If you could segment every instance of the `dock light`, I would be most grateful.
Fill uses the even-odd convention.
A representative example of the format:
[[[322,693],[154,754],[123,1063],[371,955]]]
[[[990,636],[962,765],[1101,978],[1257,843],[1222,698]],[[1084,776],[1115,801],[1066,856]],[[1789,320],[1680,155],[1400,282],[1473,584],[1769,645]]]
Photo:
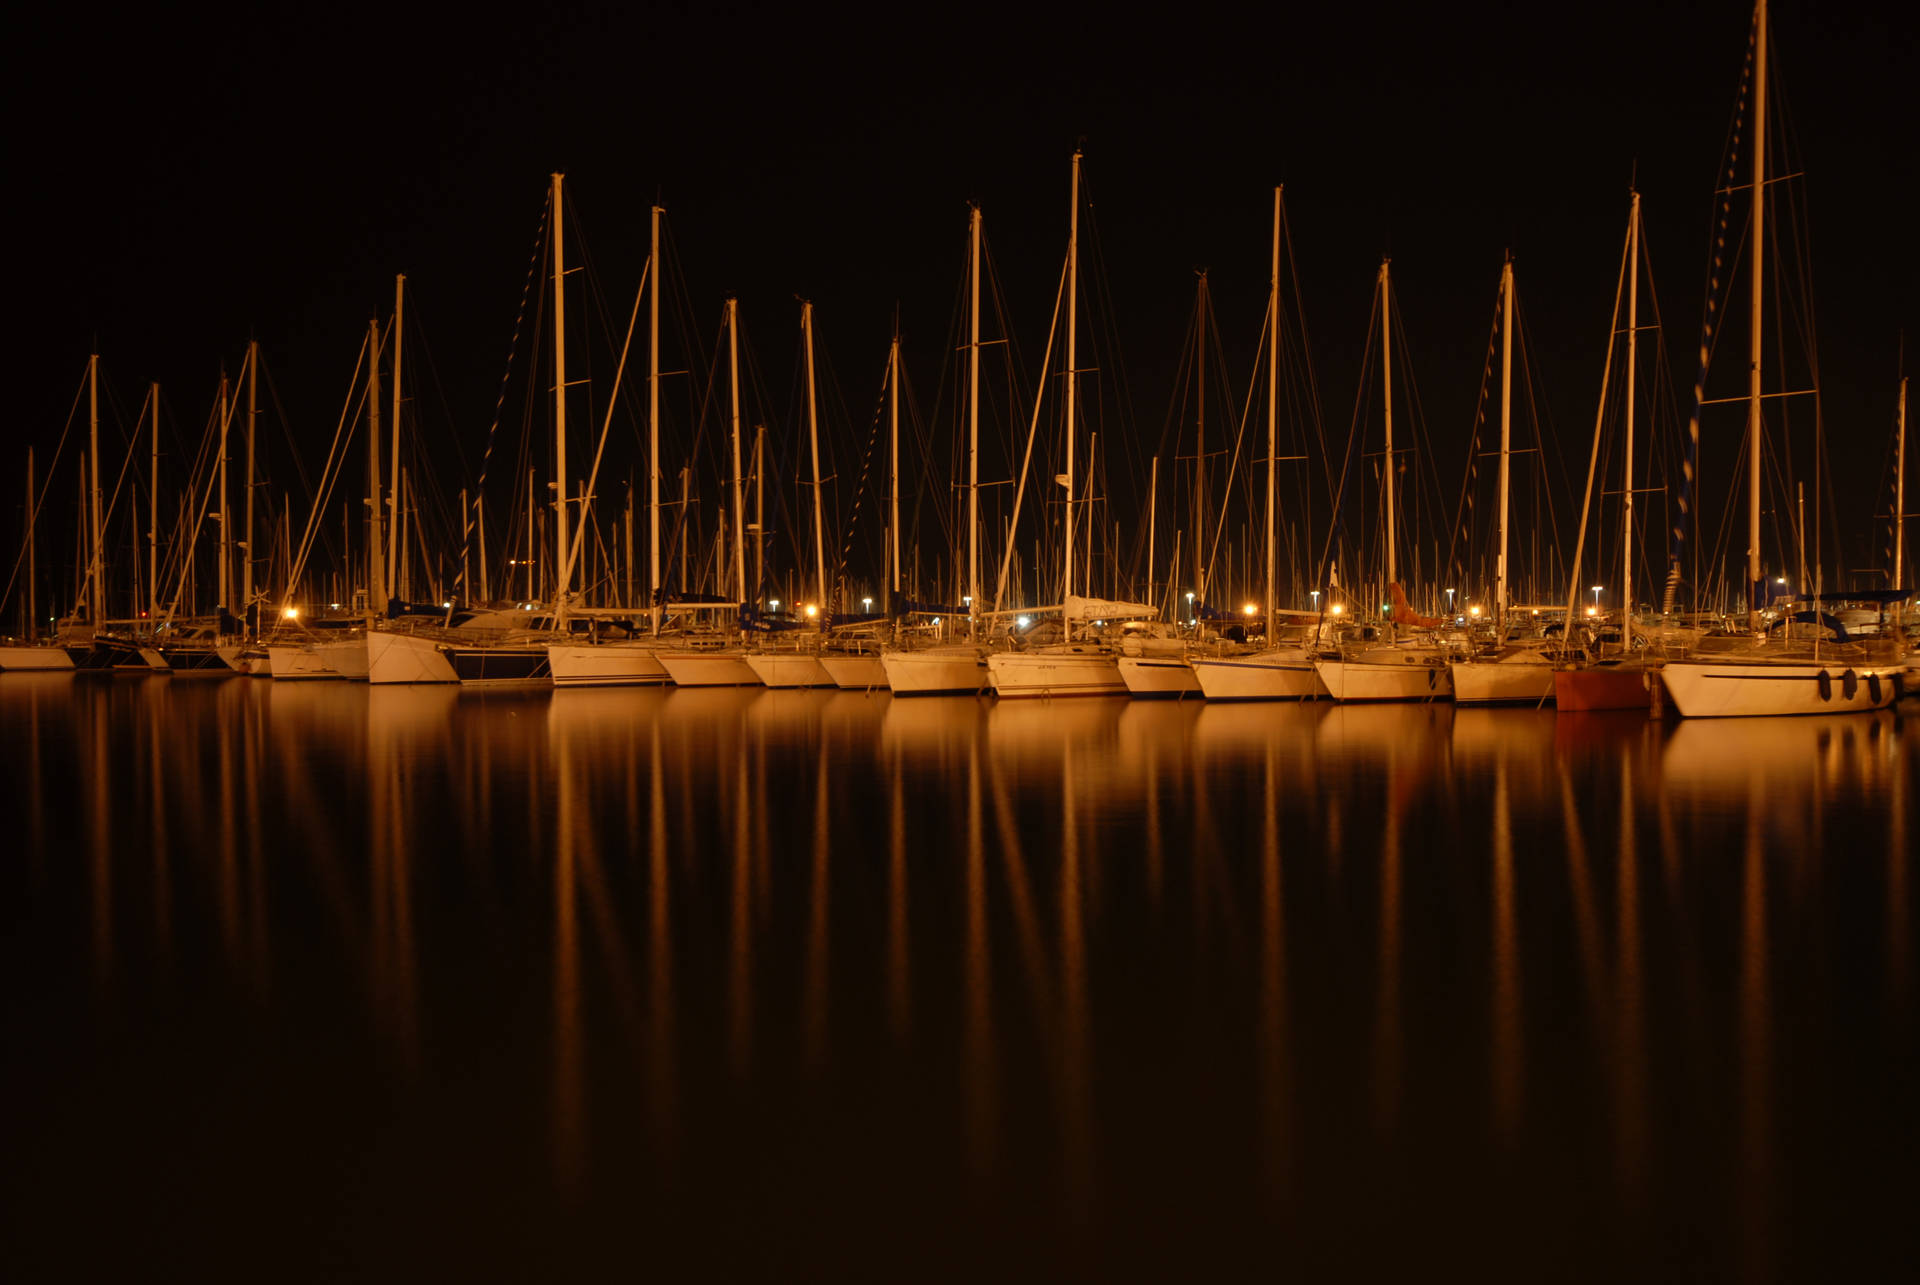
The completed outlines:
[[[1786,577],[1782,576],[1776,578],[1775,582],[1777,585],[1784,586],[1787,582]]]
[[[452,605],[451,601],[444,601],[440,606],[444,609],[451,609]]]
[[[769,603],[769,610],[777,612],[780,607],[780,600],[776,599],[771,599]]]
[[[870,597],[863,597],[862,601],[865,608],[870,612],[874,600]]]
[[[1455,594],[1455,588],[1447,588],[1444,590],[1448,599],[1448,615],[1453,614],[1453,605]]]
[[[298,607],[293,606],[287,606],[282,613],[282,618],[290,621],[298,619],[299,613]]]
[[[1590,607],[1585,610],[1588,617],[1596,617],[1598,614],[1598,607]]]
[[[804,613],[807,618],[811,619],[818,616],[818,605],[809,603],[804,608]]]
[[[973,600],[971,596],[963,596],[963,604],[971,607]]]
[[[1477,619],[1482,615],[1482,610],[1480,606],[1476,604],[1469,607],[1468,614],[1473,618]]]
[[[1321,595],[1321,591],[1310,591],[1310,595],[1312,599],[1314,612],[1318,612],[1318,600]]]
[[[1599,596],[1604,586],[1598,585],[1593,585],[1591,589],[1595,596],[1595,600],[1594,609],[1589,611],[1589,615],[1598,615]]]
[[[1253,617],[1256,613],[1257,609],[1256,605],[1252,603],[1248,603],[1243,606],[1243,614],[1249,617]]]
[[[1030,623],[1030,618],[1024,614],[1016,618],[1016,627],[1022,630],[1026,629]]]
[[[339,610],[340,604],[336,602],[330,604],[330,610]]]
[[[1331,614],[1335,615],[1339,615],[1343,614],[1344,610],[1343,604],[1337,603],[1333,603],[1330,608]]]

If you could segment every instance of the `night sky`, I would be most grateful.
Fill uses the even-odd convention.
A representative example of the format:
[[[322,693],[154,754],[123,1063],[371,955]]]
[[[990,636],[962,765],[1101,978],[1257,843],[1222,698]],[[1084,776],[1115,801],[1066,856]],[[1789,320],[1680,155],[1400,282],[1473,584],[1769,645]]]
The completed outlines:
[[[1719,5],[1318,7],[1313,12],[1085,9],[1077,26],[1027,11],[943,6],[841,14],[819,7],[661,11],[540,6],[520,16],[398,16],[370,8],[42,13],[12,44],[31,93],[16,92],[14,203],[27,360],[10,438],[51,448],[93,342],[129,419],[148,379],[161,380],[182,433],[197,437],[219,375],[255,336],[316,472],[368,319],[391,309],[393,273],[406,272],[434,378],[418,413],[476,458],[488,425],[550,170],[565,170],[607,314],[623,324],[646,250],[646,209],[657,192],[668,209],[700,343],[714,343],[723,294],[734,290],[777,416],[786,414],[798,337],[796,295],[810,297],[850,420],[864,433],[897,303],[921,400],[930,402],[964,264],[966,202],[979,199],[1032,383],[1064,246],[1069,152],[1080,139],[1144,455],[1166,419],[1197,268],[1207,268],[1236,386],[1243,395],[1264,308],[1271,185],[1284,182],[1330,441],[1345,443],[1380,254],[1391,253],[1418,386],[1448,505],[1459,488],[1503,250],[1511,248],[1562,450],[1584,462],[1630,187],[1637,173],[1676,383],[1690,389],[1716,173],[1740,75],[1749,11],[1738,1]],[[1862,560],[1888,454],[1900,330],[1912,331],[1915,114],[1904,80],[1916,62],[1910,9],[1783,0],[1774,10],[1777,86],[1806,170],[1827,423],[1850,560]],[[1737,410],[1707,424],[1708,506],[1720,505],[1740,425]],[[1716,392],[1743,392],[1744,322],[1716,371]]]

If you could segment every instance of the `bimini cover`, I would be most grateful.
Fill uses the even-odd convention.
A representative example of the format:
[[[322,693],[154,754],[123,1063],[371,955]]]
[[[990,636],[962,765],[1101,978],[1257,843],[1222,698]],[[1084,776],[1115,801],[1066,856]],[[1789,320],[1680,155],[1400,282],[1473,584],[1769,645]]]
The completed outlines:
[[[1076,622],[1157,618],[1160,613],[1159,607],[1151,604],[1091,598],[1068,594],[1065,605],[1065,615],[1069,621]]]

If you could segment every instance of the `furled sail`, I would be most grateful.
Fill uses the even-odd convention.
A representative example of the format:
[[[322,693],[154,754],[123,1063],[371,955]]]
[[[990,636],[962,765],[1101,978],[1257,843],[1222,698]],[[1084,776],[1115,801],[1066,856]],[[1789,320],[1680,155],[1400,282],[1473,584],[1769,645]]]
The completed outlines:
[[[1152,604],[1092,598],[1068,594],[1065,605],[1065,613],[1068,620],[1074,622],[1101,620],[1150,619],[1160,616],[1160,609]]]

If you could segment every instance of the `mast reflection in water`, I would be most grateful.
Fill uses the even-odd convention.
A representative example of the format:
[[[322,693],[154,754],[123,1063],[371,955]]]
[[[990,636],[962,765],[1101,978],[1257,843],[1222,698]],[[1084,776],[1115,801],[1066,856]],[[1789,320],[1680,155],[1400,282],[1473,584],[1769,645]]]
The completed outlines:
[[[459,1271],[525,1277],[598,1267],[787,1275],[803,1264],[919,1275],[1216,1271],[1246,1264],[1340,1277],[1464,1260],[1527,1275],[1847,1276],[1890,1261],[1914,1199],[1913,736],[1899,716],[1681,723],[1522,711],[939,699],[725,689],[502,694],[290,684],[95,683],[12,673],[0,680],[5,747],[8,1244],[39,1275],[183,1264],[266,1276]]]

